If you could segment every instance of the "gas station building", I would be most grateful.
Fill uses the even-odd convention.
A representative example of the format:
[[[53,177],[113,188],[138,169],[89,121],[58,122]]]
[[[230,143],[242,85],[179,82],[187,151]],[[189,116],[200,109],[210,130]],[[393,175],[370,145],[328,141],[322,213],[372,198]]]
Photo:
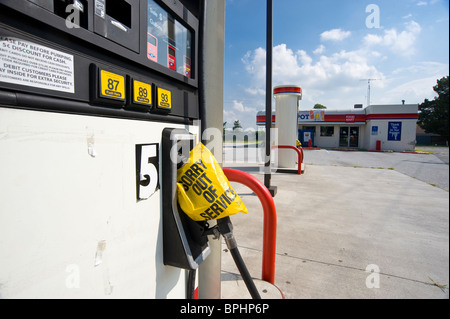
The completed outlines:
[[[411,151],[415,149],[416,141],[416,130],[418,118],[418,104],[400,104],[396,105],[372,105],[368,107],[343,110],[316,109],[308,111],[298,111],[298,138],[304,147],[309,145],[310,138],[314,147],[376,150],[383,151]],[[258,112],[257,117],[257,126],[265,125],[265,112]],[[276,121],[275,114],[272,119],[274,125]]]

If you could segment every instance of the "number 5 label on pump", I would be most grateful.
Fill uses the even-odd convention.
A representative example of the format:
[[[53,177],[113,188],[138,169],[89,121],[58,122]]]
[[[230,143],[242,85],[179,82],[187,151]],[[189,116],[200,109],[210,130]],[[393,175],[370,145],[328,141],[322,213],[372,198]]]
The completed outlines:
[[[136,145],[136,172],[137,200],[145,200],[150,198],[159,188],[159,144],[149,144],[147,145]]]
[[[100,72],[100,95],[103,97],[115,99],[125,101],[125,77],[114,73],[102,70]]]

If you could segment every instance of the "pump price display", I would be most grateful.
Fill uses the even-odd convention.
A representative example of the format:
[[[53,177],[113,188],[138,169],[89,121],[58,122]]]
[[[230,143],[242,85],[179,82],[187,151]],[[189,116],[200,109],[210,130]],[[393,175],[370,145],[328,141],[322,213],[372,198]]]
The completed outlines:
[[[139,104],[150,106],[152,105],[152,86],[149,84],[142,82],[134,80],[133,83],[134,91],[134,95],[133,99],[134,103]]]
[[[172,100],[171,91],[160,88],[159,87],[157,91],[158,103],[158,107],[160,108],[167,109],[171,109],[172,107]]]
[[[100,95],[104,97],[120,100],[125,100],[125,77],[120,75],[103,70],[100,70]]]

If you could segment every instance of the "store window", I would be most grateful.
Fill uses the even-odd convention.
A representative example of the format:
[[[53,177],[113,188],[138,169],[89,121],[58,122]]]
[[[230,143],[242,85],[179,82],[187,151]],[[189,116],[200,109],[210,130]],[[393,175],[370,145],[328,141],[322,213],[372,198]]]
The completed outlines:
[[[321,129],[321,137],[329,137],[334,136],[334,126],[322,126]]]
[[[316,127],[314,126],[303,126],[303,130],[311,131],[315,133],[316,131]]]

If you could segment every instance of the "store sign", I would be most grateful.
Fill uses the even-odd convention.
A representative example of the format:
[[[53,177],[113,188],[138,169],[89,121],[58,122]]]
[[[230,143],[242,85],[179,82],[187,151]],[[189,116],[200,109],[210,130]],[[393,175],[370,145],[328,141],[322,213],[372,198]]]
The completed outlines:
[[[346,115],[346,123],[355,123],[356,119],[356,115]]]
[[[379,127],[377,126],[372,126],[372,134],[373,136],[377,136],[379,131]]]
[[[402,122],[389,122],[388,131],[388,140],[391,141],[401,141],[402,129]]]
[[[303,112],[299,113],[299,121],[302,122],[324,122],[325,120],[325,112],[322,110],[312,110],[308,112]]]
[[[311,137],[311,132],[304,132],[304,143],[308,144],[309,140],[311,140],[312,136]]]

